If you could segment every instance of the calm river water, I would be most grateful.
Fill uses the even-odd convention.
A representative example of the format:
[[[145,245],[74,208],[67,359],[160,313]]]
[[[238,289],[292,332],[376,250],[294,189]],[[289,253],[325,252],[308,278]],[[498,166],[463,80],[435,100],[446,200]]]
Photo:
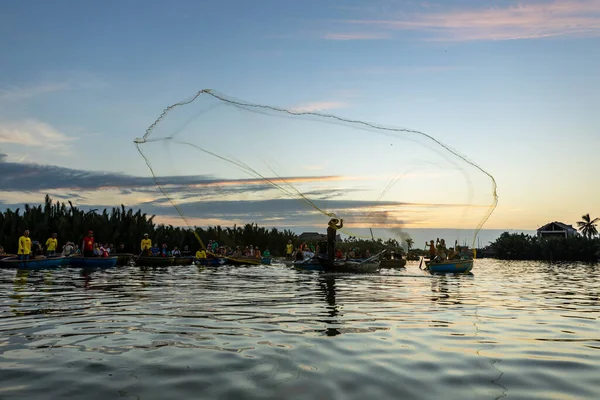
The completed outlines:
[[[86,272],[76,269],[49,271],[0,270],[0,399],[7,399],[303,399],[600,399],[600,267],[477,260],[472,276],[431,276],[410,263],[405,270],[368,275],[330,275],[299,271],[281,265],[248,267],[183,267],[153,268],[131,267]]]

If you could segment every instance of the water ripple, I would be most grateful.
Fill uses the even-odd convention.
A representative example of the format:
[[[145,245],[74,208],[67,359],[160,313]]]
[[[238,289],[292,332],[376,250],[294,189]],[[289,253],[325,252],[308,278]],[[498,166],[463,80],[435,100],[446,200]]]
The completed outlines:
[[[412,263],[404,270],[365,275],[337,275],[298,271],[281,265],[207,268],[193,266],[160,268],[129,267],[100,271],[84,271],[69,268],[55,271],[28,271],[0,270],[0,371],[2,399],[43,398],[116,398],[147,399],[178,398],[285,399],[444,398],[594,399],[599,396],[598,369],[600,362],[600,277],[597,266],[478,260],[472,276],[429,276]]]

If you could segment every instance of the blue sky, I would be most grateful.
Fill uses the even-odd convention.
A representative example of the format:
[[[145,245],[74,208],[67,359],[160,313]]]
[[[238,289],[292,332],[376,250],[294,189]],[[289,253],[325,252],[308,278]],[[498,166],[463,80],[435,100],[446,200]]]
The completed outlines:
[[[427,132],[479,164],[496,178],[500,201],[486,228],[530,230],[556,219],[573,225],[583,213],[599,214],[600,187],[593,180],[599,169],[600,117],[597,111],[600,62],[600,0],[546,1],[302,1],[255,1],[207,1],[3,2],[0,6],[0,149],[0,199],[6,208],[27,202],[39,203],[47,191],[56,196],[77,195],[77,205],[112,205],[119,203],[173,216],[147,178],[149,171],[133,145],[165,107],[193,95],[199,89],[208,88],[245,101],[304,111],[320,111],[352,119]],[[299,159],[290,161],[280,171],[288,176],[329,175],[333,167],[309,172]],[[216,218],[189,210],[197,223],[239,221],[239,203],[228,219],[226,207]],[[437,201],[430,193],[398,191],[396,201]],[[177,170],[202,178],[217,172],[201,164]],[[335,147],[341,154],[356,153],[359,137]],[[264,217],[272,204],[267,201],[258,222],[284,224],[283,220]],[[336,161],[337,174],[359,164],[341,158]],[[489,184],[476,178],[476,191],[489,198]],[[243,188],[225,198],[233,200],[268,200],[241,196]],[[269,148],[276,136],[251,136]],[[441,211],[429,215],[427,226],[434,227]],[[189,181],[175,181],[172,189],[183,191]],[[168,175],[175,169],[165,164],[159,174]],[[404,165],[419,169],[422,164],[414,159]],[[89,181],[98,182],[99,191],[88,185]],[[309,218],[297,224],[310,225]],[[334,189],[321,182],[318,187]]]

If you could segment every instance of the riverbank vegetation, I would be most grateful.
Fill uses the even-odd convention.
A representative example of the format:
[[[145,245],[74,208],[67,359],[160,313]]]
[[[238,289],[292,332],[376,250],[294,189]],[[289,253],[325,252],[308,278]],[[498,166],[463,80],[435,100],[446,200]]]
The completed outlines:
[[[190,251],[194,252],[201,247],[192,230],[168,225],[154,223],[155,216],[149,216],[140,210],[126,209],[123,205],[111,209],[82,211],[70,202],[53,202],[50,197],[46,196],[44,204],[36,206],[25,205],[24,210],[10,210],[0,213],[0,244],[7,253],[16,253],[19,238],[27,228],[30,232],[30,237],[43,245],[53,232],[58,234],[59,248],[69,240],[80,245],[88,230],[93,230],[96,241],[103,243],[113,244],[117,247],[124,243],[126,252],[139,252],[140,241],[147,232],[154,243],[166,243],[170,248],[177,246],[182,249],[188,246]],[[252,224],[224,228],[217,226],[204,228],[195,227],[196,232],[205,244],[210,240],[216,240],[218,243],[235,247],[250,245],[257,246],[263,250],[268,247],[273,255],[282,255],[288,240],[296,241],[297,235],[289,230],[269,229]]]
[[[154,223],[155,215],[149,216],[140,210],[126,209],[123,205],[111,209],[83,211],[69,202],[54,201],[47,195],[43,204],[35,206],[25,205],[23,210],[8,210],[0,213],[0,246],[4,247],[6,253],[13,254],[17,252],[18,239],[26,229],[30,231],[30,237],[43,245],[53,232],[58,234],[59,250],[68,240],[80,245],[88,230],[92,230],[96,241],[114,245],[116,249],[123,243],[126,252],[140,252],[140,242],[146,232],[154,243],[165,244],[170,248],[176,246],[183,250],[186,246],[193,253],[200,248],[200,244],[194,234],[194,229],[205,245],[211,240],[234,248],[238,246],[257,246],[262,250],[268,248],[273,256],[284,256],[287,242],[291,239],[295,246],[300,246],[300,240],[296,234],[290,230],[269,229],[252,223],[231,227],[211,226],[206,228],[196,227],[190,229]],[[351,237],[339,242],[339,246],[345,253],[351,249],[369,250],[373,254],[386,248],[402,254],[403,250],[397,240],[364,240]],[[412,238],[406,241],[412,248]]]
[[[512,234],[505,232],[484,251],[491,257],[506,260],[531,260],[560,261],[573,261],[598,262],[600,255],[600,239],[587,236],[576,236],[543,238],[524,234]]]

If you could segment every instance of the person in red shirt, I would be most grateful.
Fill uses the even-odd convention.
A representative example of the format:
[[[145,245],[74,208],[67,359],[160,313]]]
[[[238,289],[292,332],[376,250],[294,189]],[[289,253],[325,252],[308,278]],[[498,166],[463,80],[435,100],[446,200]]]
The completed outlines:
[[[90,231],[88,231],[88,235],[84,238],[82,247],[83,249],[83,253],[84,257],[94,257],[94,240],[93,233],[90,229]]]

